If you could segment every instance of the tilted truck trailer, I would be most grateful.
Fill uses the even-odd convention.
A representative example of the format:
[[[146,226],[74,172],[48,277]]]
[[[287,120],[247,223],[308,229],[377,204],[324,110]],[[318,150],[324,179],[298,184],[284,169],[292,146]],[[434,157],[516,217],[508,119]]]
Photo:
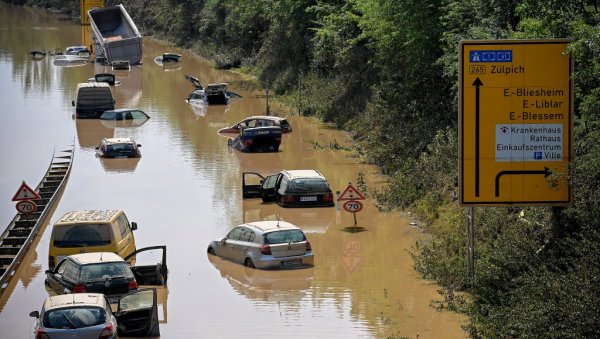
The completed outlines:
[[[120,5],[103,8],[95,8],[88,11],[90,22],[95,39],[96,47],[99,48],[109,64],[118,60],[128,60],[130,65],[135,65],[141,63],[142,53],[142,38],[135,24],[121,3]]]

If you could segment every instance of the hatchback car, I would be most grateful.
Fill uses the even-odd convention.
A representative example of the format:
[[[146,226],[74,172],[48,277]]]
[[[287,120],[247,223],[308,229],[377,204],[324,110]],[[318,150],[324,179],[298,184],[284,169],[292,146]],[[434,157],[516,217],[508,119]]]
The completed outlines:
[[[264,202],[269,202],[276,201],[280,206],[289,207],[334,206],[333,192],[324,176],[316,170],[313,169],[309,170],[284,170],[276,174],[270,175],[265,177],[258,173],[250,172],[243,172],[242,185],[243,198],[254,198],[261,197]]]
[[[55,269],[46,271],[46,284],[50,290],[58,294],[75,293],[102,293],[106,295],[109,302],[116,303],[121,296],[138,289],[138,284],[145,285],[163,285],[167,282],[166,246],[156,246],[139,249],[124,259],[111,252],[96,252],[77,254],[68,256],[58,263]],[[131,266],[127,261],[132,259],[135,255],[141,252],[158,249],[162,251],[162,260],[157,265]]]
[[[141,157],[141,152],[140,150],[141,144],[137,144],[133,138],[128,137],[126,138],[105,138],[101,141],[100,145],[96,147],[97,156],[105,158],[136,158]]]
[[[34,311],[28,314],[36,319],[33,332],[35,338],[116,338],[120,335],[129,336],[160,336],[157,306],[156,290],[152,289],[144,289],[127,294],[119,299],[116,313],[112,312],[110,304],[103,294],[97,293],[90,293],[68,294],[48,297],[44,302],[40,311]]]
[[[290,223],[283,221],[257,221],[237,226],[224,237],[210,242],[206,252],[239,263],[251,268],[272,269],[283,269],[314,265],[314,257],[310,243],[301,229]]]
[[[262,127],[267,126],[271,127],[273,126],[277,126],[281,127],[282,133],[288,133],[292,131],[292,127],[286,118],[274,116],[250,116],[235,124],[235,125],[218,130],[218,134],[239,134],[243,129],[248,128]]]

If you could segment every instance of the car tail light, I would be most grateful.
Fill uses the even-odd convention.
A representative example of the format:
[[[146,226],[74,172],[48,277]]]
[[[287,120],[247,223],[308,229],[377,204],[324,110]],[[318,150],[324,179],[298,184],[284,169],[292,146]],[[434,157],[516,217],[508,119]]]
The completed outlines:
[[[253,139],[248,139],[244,141],[244,145],[247,147],[253,146],[252,145],[253,141],[251,140]]]
[[[138,289],[138,285],[136,280],[133,278],[129,281],[128,285],[128,289],[131,290],[136,290]]]
[[[331,193],[326,193],[323,197],[323,201],[333,201],[333,194]]]
[[[86,291],[86,286],[83,284],[76,284],[73,289],[73,293],[85,293]]]
[[[281,138],[277,138],[275,139],[277,144],[278,146],[280,144],[282,139]]]
[[[307,240],[306,241],[306,249],[307,251],[311,251],[312,249],[310,242]]]
[[[108,339],[113,338],[115,333],[115,329],[112,323],[108,323],[100,334],[99,339]]]
[[[35,335],[35,339],[49,339],[48,335],[46,333],[43,328],[38,328],[36,331]]]
[[[261,245],[260,250],[261,253],[266,255],[270,255],[272,254],[270,246],[266,244],[262,244],[264,245]]]
[[[294,202],[294,196],[290,195],[283,195],[281,199],[282,201],[282,202],[286,203],[290,203]]]
[[[48,264],[50,269],[53,269],[55,266],[55,260],[54,256],[49,256],[48,259]]]

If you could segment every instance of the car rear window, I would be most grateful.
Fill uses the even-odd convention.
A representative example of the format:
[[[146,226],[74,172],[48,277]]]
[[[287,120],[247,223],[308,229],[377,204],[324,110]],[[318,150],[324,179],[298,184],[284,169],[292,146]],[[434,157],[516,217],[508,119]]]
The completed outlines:
[[[107,151],[110,152],[132,152],[134,151],[134,147],[133,144],[125,143],[121,144],[115,144],[107,145]]]
[[[117,278],[130,278],[132,275],[131,269],[129,267],[125,262],[112,262],[110,263],[102,263],[85,265],[81,267],[80,277],[80,281],[89,282],[91,281],[104,280],[109,277],[112,279]]]
[[[88,327],[103,324],[106,322],[106,315],[104,310],[99,307],[75,307],[71,308],[63,308],[46,311],[44,315],[43,325],[47,328],[54,328],[61,329],[66,328],[71,329]]]
[[[54,246],[63,248],[68,247],[100,246],[109,245],[111,242],[111,236],[110,229],[108,224],[86,224],[82,225],[75,225],[55,226],[53,230],[54,236]]]
[[[299,193],[319,191],[320,192],[328,190],[328,186],[326,182],[322,179],[318,178],[305,178],[301,179],[293,179],[289,185],[288,192],[292,193],[294,192]]]
[[[265,243],[270,244],[274,244],[294,242],[299,242],[307,240],[304,234],[301,230],[280,230],[282,231],[277,231],[266,233],[264,237],[265,239]]]

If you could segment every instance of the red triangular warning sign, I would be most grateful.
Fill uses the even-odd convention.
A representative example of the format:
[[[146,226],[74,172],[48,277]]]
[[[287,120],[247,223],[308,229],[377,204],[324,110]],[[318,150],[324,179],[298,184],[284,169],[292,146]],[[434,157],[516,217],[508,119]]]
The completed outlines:
[[[347,188],[343,191],[343,193],[339,196],[337,200],[339,201],[346,200],[364,200],[365,196],[356,189],[352,184],[348,184]]]
[[[23,182],[17,191],[11,201],[31,200],[41,199],[41,197],[33,190],[23,181]]]

